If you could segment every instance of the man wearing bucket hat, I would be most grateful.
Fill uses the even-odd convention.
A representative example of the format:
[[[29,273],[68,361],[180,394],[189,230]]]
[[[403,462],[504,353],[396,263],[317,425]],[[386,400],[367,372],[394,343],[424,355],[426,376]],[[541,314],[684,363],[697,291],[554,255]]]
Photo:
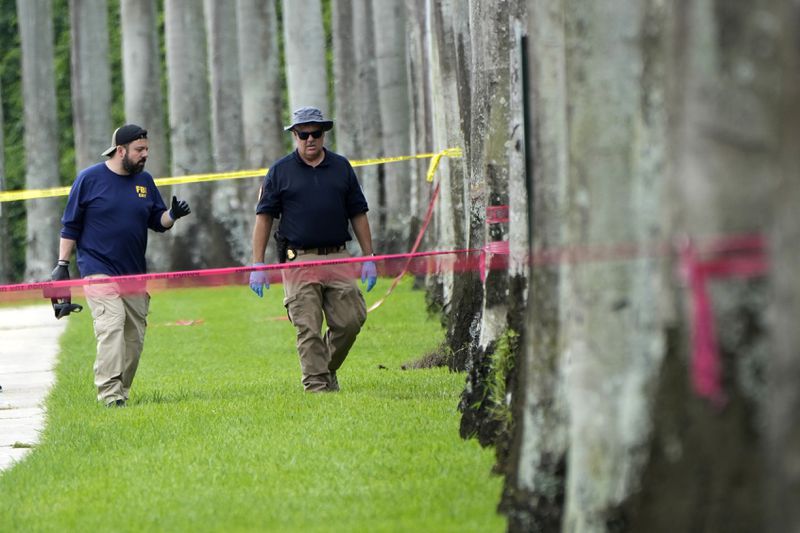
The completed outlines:
[[[374,256],[370,228],[367,216],[368,206],[352,167],[346,158],[324,148],[324,134],[333,127],[333,121],[325,119],[319,108],[302,107],[294,111],[292,123],[284,128],[293,135],[296,149],[271,166],[261,187],[253,236],[253,266],[262,266],[274,219],[281,219],[275,237],[279,250],[279,260],[294,264],[348,258],[346,243],[352,239],[348,228],[350,224],[364,256]],[[340,390],[337,374],[366,319],[366,305],[362,294],[354,280],[355,273],[351,264],[327,265],[283,270],[284,305],[297,333],[297,346],[304,389],[309,392],[334,392]],[[377,280],[376,264],[371,261],[361,263],[361,279],[369,292]],[[250,287],[260,298],[269,284],[265,271],[258,270],[250,274]],[[323,314],[329,328],[321,335]]]
[[[166,207],[151,175],[144,170],[149,148],[146,130],[134,124],[126,124],[113,133],[110,147],[101,154],[109,160],[88,167],[79,173],[72,186],[63,216],[58,262],[50,277],[55,281],[69,279],[69,262],[73,249],[77,248],[77,264],[81,277],[89,279],[146,273],[147,228],[161,233],[171,228],[176,220],[192,212],[187,203],[173,196],[170,210]],[[113,282],[85,285],[84,294],[91,309],[98,350],[94,369],[98,400],[110,407],[125,406],[142,351],[150,298],[143,283],[125,284]]]

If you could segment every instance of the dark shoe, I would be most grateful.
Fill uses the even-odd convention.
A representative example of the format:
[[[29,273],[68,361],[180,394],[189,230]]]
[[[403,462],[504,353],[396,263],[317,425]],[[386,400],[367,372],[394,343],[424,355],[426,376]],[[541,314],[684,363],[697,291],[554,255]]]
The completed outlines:
[[[328,389],[331,392],[339,392],[340,389],[336,373],[337,372],[333,371],[331,372],[330,373],[330,383]]]
[[[126,401],[123,399],[118,399],[108,402],[106,405],[107,408],[120,407],[126,407]]]
[[[309,393],[313,393],[328,392],[328,383],[323,381],[318,381],[320,382],[314,381],[316,382],[312,382],[304,384],[304,391]]]

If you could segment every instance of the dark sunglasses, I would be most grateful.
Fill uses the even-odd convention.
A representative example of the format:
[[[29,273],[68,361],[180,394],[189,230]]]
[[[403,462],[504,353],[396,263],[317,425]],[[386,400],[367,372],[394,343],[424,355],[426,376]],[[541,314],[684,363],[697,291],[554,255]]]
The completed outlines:
[[[294,130],[299,139],[303,140],[307,140],[310,136],[316,139],[320,138],[323,134],[323,130],[305,131],[300,131]]]

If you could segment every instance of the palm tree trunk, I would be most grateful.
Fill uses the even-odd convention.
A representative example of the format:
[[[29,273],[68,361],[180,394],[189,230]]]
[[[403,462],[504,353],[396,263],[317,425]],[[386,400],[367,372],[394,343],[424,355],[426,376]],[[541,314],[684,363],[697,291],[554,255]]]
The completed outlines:
[[[214,0],[206,0],[204,5],[207,28],[208,52],[210,63],[212,132],[212,141],[216,171],[229,171],[241,169],[244,156],[244,147],[242,109],[242,95],[240,79],[237,31],[236,4],[231,2],[218,2]],[[249,263],[253,215],[245,206],[248,196],[249,185],[240,179],[215,183],[210,213],[220,231],[218,238],[227,244],[232,261],[239,264]]]
[[[237,18],[239,42],[239,61],[242,95],[242,122],[245,154],[244,159],[246,166],[253,169],[267,167],[285,153],[286,135],[283,131],[282,115],[283,103],[280,69],[280,52],[278,46],[278,24],[275,2],[271,0],[237,0]],[[245,181],[242,190],[242,209],[246,216],[246,233],[251,234],[255,206],[258,200],[258,193],[262,179]],[[268,247],[266,260],[273,263],[276,259],[275,247]]]
[[[17,11],[22,51],[22,90],[24,97],[24,110],[26,161],[26,189],[36,189],[54,187],[60,185],[58,158],[53,155],[58,144],[54,72],[52,5],[50,0],[17,0]],[[58,252],[59,224],[62,202],[57,199],[37,199],[27,203],[26,265],[25,278],[31,280],[48,279]]]
[[[566,470],[567,438],[566,400],[563,380],[561,376],[562,354],[560,348],[560,286],[561,270],[558,266],[544,263],[529,263],[530,281],[527,291],[527,310],[523,332],[523,346],[515,373],[516,385],[513,389],[514,430],[507,469],[505,489],[501,507],[509,521],[509,531],[558,531],[562,520]],[[527,3],[527,47],[519,52],[527,54],[527,102],[528,115],[527,162],[531,209],[527,216],[532,246],[528,257],[532,262],[536,255],[561,245],[561,209],[564,203],[567,155],[566,94],[563,0],[537,0]],[[513,232],[522,225],[516,217],[511,222]],[[516,195],[512,194],[512,214],[515,210]]]
[[[158,31],[158,13],[155,0],[120,0],[120,24],[122,32],[122,60],[126,122],[138,124],[147,129],[150,148],[146,169],[156,178],[168,176],[170,147],[166,127],[166,117],[163,103],[161,53]],[[149,239],[147,253],[148,267],[156,272],[169,270],[173,233],[169,233]],[[162,188],[160,192],[167,202],[171,197],[170,188]]]
[[[304,106],[311,106],[319,108],[325,116],[329,115],[328,80],[325,58],[325,35],[322,18],[322,9],[320,0],[306,0],[302,2],[291,0],[282,0],[285,64],[290,106],[291,110]]]
[[[11,241],[9,233],[8,216],[8,210],[5,203],[0,202],[0,283],[8,283],[11,279],[11,263],[10,259]],[[4,117],[2,107],[3,101],[1,87],[0,89],[0,147],[4,147],[0,151],[0,191],[5,191],[7,187],[6,182],[5,157],[4,124]]]
[[[376,35],[380,36],[375,42],[376,65],[378,85],[378,97],[382,129],[382,156],[408,155],[410,148],[410,102],[408,90],[406,46],[406,10],[404,2],[374,2],[373,7],[373,18]],[[406,162],[385,165],[383,180],[385,193],[386,219],[384,242],[385,251],[392,253],[406,252],[409,246],[410,198],[411,189],[410,164]]]
[[[111,78],[109,62],[108,7],[106,0],[70,0],[71,44],[71,88],[76,166],[79,171],[102,159],[101,152],[108,148],[112,130],[110,113],[111,107]]]
[[[205,28],[202,3],[191,0],[165,0],[165,21],[172,158],[172,174],[176,176],[213,171],[211,128],[209,117],[210,101],[207,71]],[[232,260],[227,243],[218,239],[215,224],[197,214],[211,212],[211,199],[214,188],[214,183],[194,183],[173,187],[173,193],[188,201],[194,213],[175,225],[171,269],[190,269],[229,265]]]

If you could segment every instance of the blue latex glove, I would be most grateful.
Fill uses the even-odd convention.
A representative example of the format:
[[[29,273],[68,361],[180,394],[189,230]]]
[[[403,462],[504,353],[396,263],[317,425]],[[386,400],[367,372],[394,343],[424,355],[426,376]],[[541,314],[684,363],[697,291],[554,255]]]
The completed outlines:
[[[252,291],[260,297],[263,297],[263,288],[269,289],[270,286],[266,270],[259,270],[250,272],[250,277],[249,284]],[[264,266],[264,263],[254,263],[253,266]]]
[[[361,274],[361,280],[362,284],[367,282],[367,292],[371,291],[375,285],[377,280],[377,270],[376,265],[373,261],[363,262]]]

